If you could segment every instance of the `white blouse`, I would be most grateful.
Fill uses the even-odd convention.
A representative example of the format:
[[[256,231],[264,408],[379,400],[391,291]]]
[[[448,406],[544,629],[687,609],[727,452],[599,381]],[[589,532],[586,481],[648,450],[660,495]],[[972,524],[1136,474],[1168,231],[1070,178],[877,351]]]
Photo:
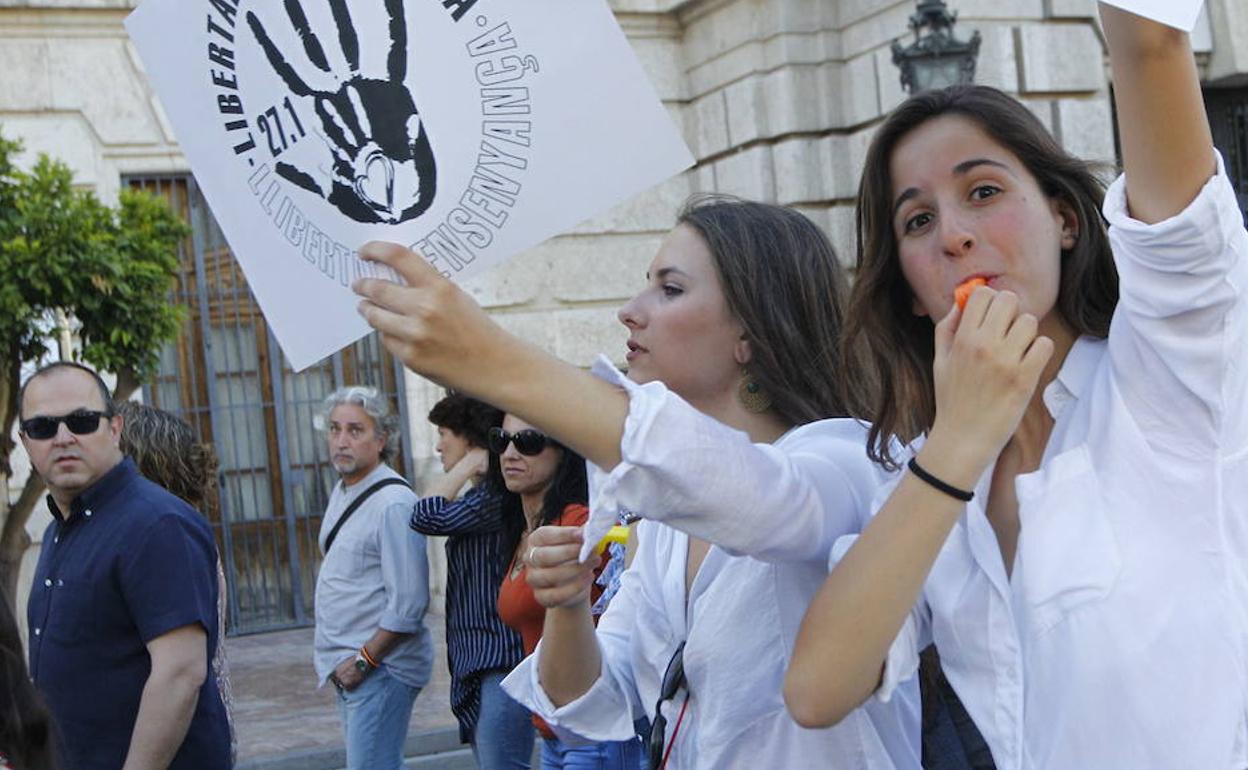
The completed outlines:
[[[674,740],[669,769],[920,768],[918,687],[908,682],[887,703],[871,702],[833,728],[812,731],[798,726],[786,712],[781,687],[796,635],[808,604],[827,575],[827,556],[839,536],[863,529],[877,488],[888,478],[865,456],[866,428],[851,420],[825,420],[796,428],[771,445],[751,443],[747,436],[700,413],[656,382],[640,386],[626,380],[602,358],[594,373],[628,390],[631,404],[621,448],[623,460],[609,475],[595,469],[587,544],[614,522],[621,507],[642,514],[637,555],[596,630],[603,664],[601,676],[584,696],[556,709],[537,680],[542,645],[503,682],[507,692],[541,716],[563,739],[618,740],[633,736],[635,718],[652,718],[664,672],[677,645],[685,641],[683,657],[688,687],[664,705],[668,741]],[[713,542],[685,600],[685,569],[689,534]],[[678,731],[676,727],[687,693],[690,701]]]
[[[885,702],[918,668],[918,650],[935,640],[946,674],[985,738],[1000,770],[1160,769],[1242,770],[1248,766],[1248,307],[1248,232],[1219,158],[1218,172],[1184,213],[1149,226],[1128,218],[1123,179],[1111,186],[1104,206],[1122,287],[1108,340],[1079,339],[1042,397],[1056,423],[1039,470],[1016,479],[1021,529],[1012,577],[1008,576],[984,506],[992,473],[987,471],[965,513],[950,534],[888,659],[878,702]],[[848,549],[848,539],[836,545],[833,561]]]

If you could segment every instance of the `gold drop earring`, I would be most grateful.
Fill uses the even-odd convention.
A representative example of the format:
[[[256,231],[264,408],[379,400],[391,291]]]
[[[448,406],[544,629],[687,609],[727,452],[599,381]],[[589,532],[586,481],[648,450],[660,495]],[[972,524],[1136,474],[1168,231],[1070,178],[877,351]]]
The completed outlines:
[[[744,367],[742,373],[743,375],[738,388],[738,397],[744,408],[749,412],[759,414],[767,411],[772,405],[771,397]]]

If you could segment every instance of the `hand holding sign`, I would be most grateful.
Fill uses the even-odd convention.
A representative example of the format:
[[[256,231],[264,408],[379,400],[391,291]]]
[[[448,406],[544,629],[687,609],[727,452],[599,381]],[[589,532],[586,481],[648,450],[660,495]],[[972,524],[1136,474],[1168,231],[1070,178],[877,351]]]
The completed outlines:
[[[356,221],[395,224],[417,217],[431,205],[436,189],[436,167],[432,150],[413,98],[405,83],[407,64],[407,32],[402,0],[384,0],[389,30],[389,46],[385,72],[365,74],[362,70],[359,38],[345,0],[328,0],[337,32],[333,62],[347,71],[337,72],[298,0],[285,0],[286,15],[302,44],[304,59],[297,67],[277,46],[261,20],[252,10],[246,13],[247,23],[275,71],[295,95],[313,98],[321,125],[320,136],[328,149],[327,164],[318,176],[285,161],[276,162],[276,172],[287,180],[328,200],[341,212]]]
[[[398,273],[408,285],[375,279],[362,279],[352,287],[364,299],[358,310],[369,324],[381,333],[383,345],[410,369],[455,390],[473,394],[473,384],[480,380],[482,372],[493,371],[493,351],[504,349],[510,344],[521,344],[496,325],[472,298],[443,276],[417,253],[394,243],[370,242],[359,249],[360,258],[386,265]]]

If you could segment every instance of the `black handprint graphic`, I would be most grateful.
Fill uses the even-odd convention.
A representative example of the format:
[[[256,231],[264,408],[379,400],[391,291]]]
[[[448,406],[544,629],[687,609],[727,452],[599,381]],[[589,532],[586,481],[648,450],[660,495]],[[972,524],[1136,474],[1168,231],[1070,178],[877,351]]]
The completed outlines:
[[[320,181],[310,173],[282,160],[275,163],[278,175],[328,200],[340,211],[359,222],[396,224],[418,217],[432,204],[436,190],[436,166],[433,152],[411,93],[404,84],[407,66],[407,39],[403,0],[383,0],[388,19],[390,47],[382,77],[371,77],[360,69],[360,41],[345,0],[327,0],[337,31],[341,57],[348,71],[336,73],[299,0],[284,0],[285,12],[302,45],[306,60],[298,67],[285,57],[256,15],[248,10],[246,20],[272,67],[295,96],[312,97],[321,126],[320,135],[329,150],[328,166],[319,168]]]

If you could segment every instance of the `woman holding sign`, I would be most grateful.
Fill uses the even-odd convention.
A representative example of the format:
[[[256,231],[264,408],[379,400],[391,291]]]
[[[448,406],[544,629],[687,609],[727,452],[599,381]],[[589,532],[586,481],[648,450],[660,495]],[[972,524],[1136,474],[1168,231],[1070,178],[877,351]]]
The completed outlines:
[[[907,469],[857,542],[837,544],[839,561],[805,619],[786,684],[786,699],[802,724],[832,725],[867,702],[885,702],[916,670],[919,650],[934,639],[948,678],[982,731],[999,768],[1243,768],[1248,766],[1248,525],[1248,235],[1221,161],[1214,151],[1187,34],[1102,3],[1101,13],[1113,71],[1125,174],[1103,196],[1108,233],[1097,214],[1102,192],[1084,164],[1066,154],[1022,105],[991,89],[963,88],[919,95],[899,107],[882,126],[869,152],[859,197],[860,253],[849,332],[866,340],[882,382],[871,448],[884,461],[906,462],[892,448],[921,434]],[[960,310],[953,301],[957,285],[973,277],[986,279]]]
[[[630,332],[628,378],[601,361],[594,377],[500,331],[466,295],[401,247],[370,243],[361,253],[399,269],[410,286],[364,280],[362,311],[390,349],[417,371],[497,405],[581,453],[597,467],[592,521],[614,522],[622,510],[639,514],[637,555],[595,631],[588,603],[595,565],[581,528],[542,527],[527,542],[528,581],[547,610],[540,647],[506,682],[510,692],[538,713],[557,734],[597,740],[624,740],[634,734],[634,719],[650,719],[650,763],[657,768],[919,768],[918,705],[915,685],[887,704],[871,703],[833,729],[804,730],[786,712],[780,690],[798,622],[826,573],[829,550],[840,536],[862,530],[870,502],[887,476],[866,457],[866,428],[846,417],[854,403],[836,366],[845,281],[831,246],[817,226],[791,209],[714,198],[688,207],[652,261],[646,287],[618,313]]]

